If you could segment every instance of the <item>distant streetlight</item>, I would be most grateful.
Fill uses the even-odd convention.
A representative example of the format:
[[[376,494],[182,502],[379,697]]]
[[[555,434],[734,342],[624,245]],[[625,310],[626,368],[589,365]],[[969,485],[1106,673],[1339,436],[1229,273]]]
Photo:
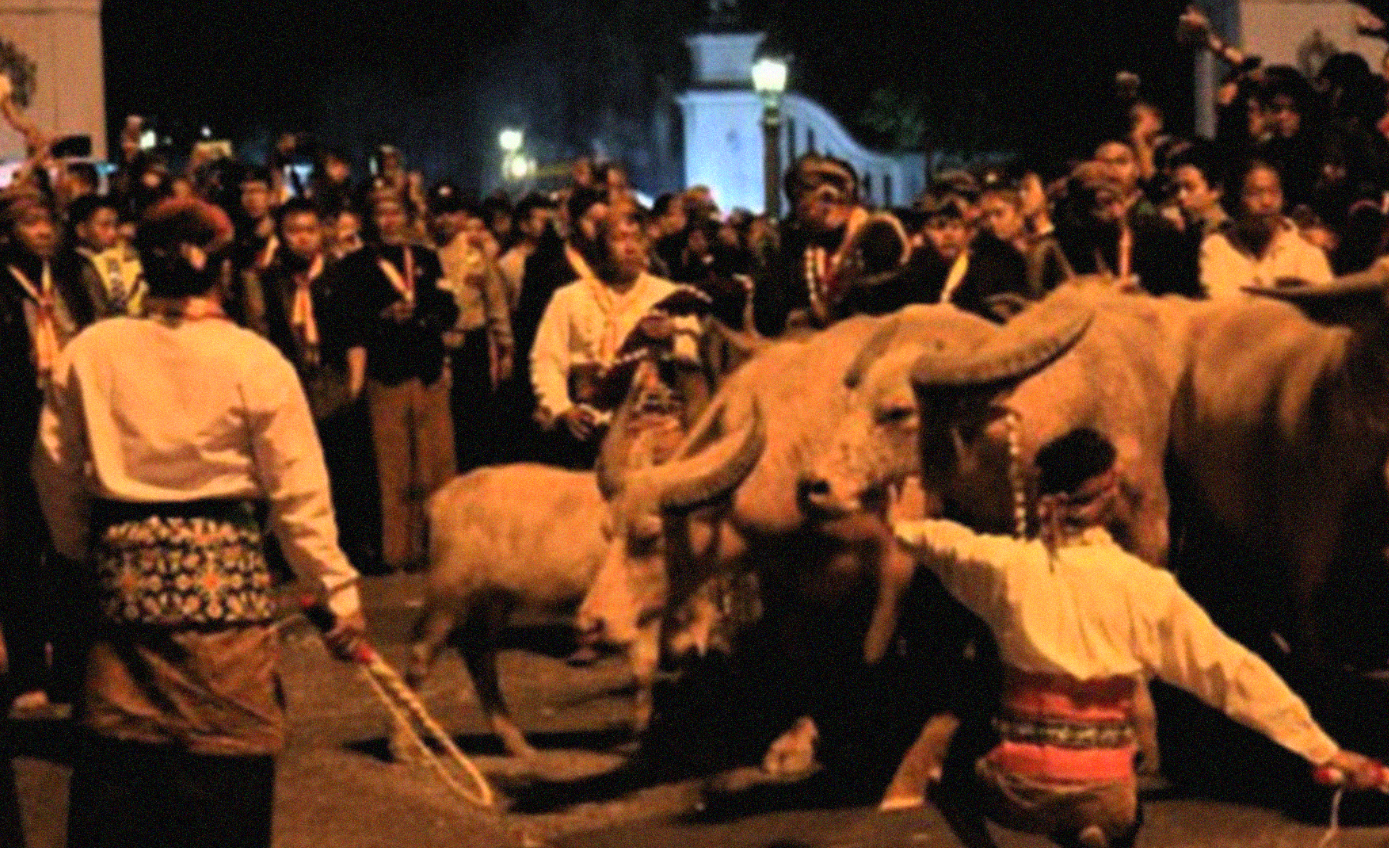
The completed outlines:
[[[529,156],[514,154],[509,154],[506,165],[506,176],[515,181],[524,180],[536,171],[536,161]]]
[[[524,135],[522,129],[512,128],[505,128],[500,131],[498,138],[499,147],[507,154],[515,154],[520,150],[524,142]]]
[[[764,56],[753,64],[751,71],[753,86],[762,99],[764,109],[762,118],[764,157],[764,206],[766,213],[774,218],[779,218],[781,213],[781,191],[780,187],[781,155],[780,139],[782,119],[781,110],[782,98],[787,85],[788,67],[786,60],[771,56]]]

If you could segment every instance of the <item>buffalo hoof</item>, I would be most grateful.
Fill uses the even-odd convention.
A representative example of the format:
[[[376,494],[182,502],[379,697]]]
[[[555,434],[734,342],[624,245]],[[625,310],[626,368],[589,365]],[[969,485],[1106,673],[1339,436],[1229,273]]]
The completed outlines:
[[[815,768],[815,747],[819,732],[810,717],[801,717],[795,724],[772,743],[764,756],[762,769],[770,775],[780,777],[789,777],[807,774]]]

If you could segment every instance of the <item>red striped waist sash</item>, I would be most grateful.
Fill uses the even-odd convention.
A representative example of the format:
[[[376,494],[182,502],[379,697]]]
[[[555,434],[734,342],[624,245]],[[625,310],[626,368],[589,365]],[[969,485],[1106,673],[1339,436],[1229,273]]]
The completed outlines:
[[[1135,680],[1126,676],[1079,680],[1068,676],[1025,672],[1010,668],[1006,670],[1001,713],[996,723],[1002,741],[988,756],[994,765],[1011,773],[1045,781],[1072,782],[1105,782],[1132,777],[1136,742],[1132,724]]]

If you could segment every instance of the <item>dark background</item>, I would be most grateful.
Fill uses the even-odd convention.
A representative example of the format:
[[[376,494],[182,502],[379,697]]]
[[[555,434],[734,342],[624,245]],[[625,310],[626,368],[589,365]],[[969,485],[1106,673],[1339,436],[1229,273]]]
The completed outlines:
[[[323,143],[344,149],[361,168],[374,144],[396,142],[430,178],[449,175],[474,188],[488,188],[499,164],[495,133],[506,124],[526,127],[528,149],[543,165],[586,153],[627,161],[637,186],[652,192],[680,186],[679,112],[672,99],[689,81],[689,60],[682,38],[707,22],[708,4],[694,0],[504,0],[425,3],[402,0],[106,0],[103,11],[109,128],[115,133],[129,112],[152,116],[175,150],[185,149],[204,124],[257,159],[280,131],[307,131]],[[1190,129],[1192,108],[1191,54],[1173,39],[1179,0],[882,0],[860,3],[807,0],[744,0],[742,23],[771,33],[771,45],[794,54],[790,86],[828,106],[860,139],[874,147],[1024,152],[1059,158],[1088,149],[1112,117],[1113,75],[1122,68],[1139,73],[1144,95],[1164,106],[1173,129]]]

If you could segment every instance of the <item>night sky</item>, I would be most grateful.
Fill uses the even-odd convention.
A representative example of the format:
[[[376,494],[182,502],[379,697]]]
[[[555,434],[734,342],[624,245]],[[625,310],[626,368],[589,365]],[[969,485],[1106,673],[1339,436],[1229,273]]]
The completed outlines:
[[[184,142],[204,124],[256,155],[280,130],[306,131],[363,162],[372,145],[394,141],[432,177],[450,175],[473,187],[485,187],[496,164],[495,133],[502,125],[523,125],[542,164],[587,151],[628,161],[638,185],[651,191],[673,188],[672,158],[660,150],[662,133],[679,138],[672,96],[687,84],[690,64],[681,38],[702,24],[708,4],[694,0],[550,0],[426,3],[398,0],[106,0],[103,12],[109,125],[114,129],[132,112],[156,116],[162,132]],[[1141,74],[1145,95],[1164,106],[1174,128],[1190,128],[1191,56],[1174,42],[1175,18],[1184,3],[1171,0],[909,0],[833,4],[816,0],[744,0],[743,17],[794,55],[791,86],[828,105],[861,140],[884,147],[894,138],[860,120],[876,92],[891,91],[896,102],[913,104],[925,117],[929,137],[959,148],[1032,152],[1058,157],[1084,150],[1109,116],[1114,72],[1126,68]]]

